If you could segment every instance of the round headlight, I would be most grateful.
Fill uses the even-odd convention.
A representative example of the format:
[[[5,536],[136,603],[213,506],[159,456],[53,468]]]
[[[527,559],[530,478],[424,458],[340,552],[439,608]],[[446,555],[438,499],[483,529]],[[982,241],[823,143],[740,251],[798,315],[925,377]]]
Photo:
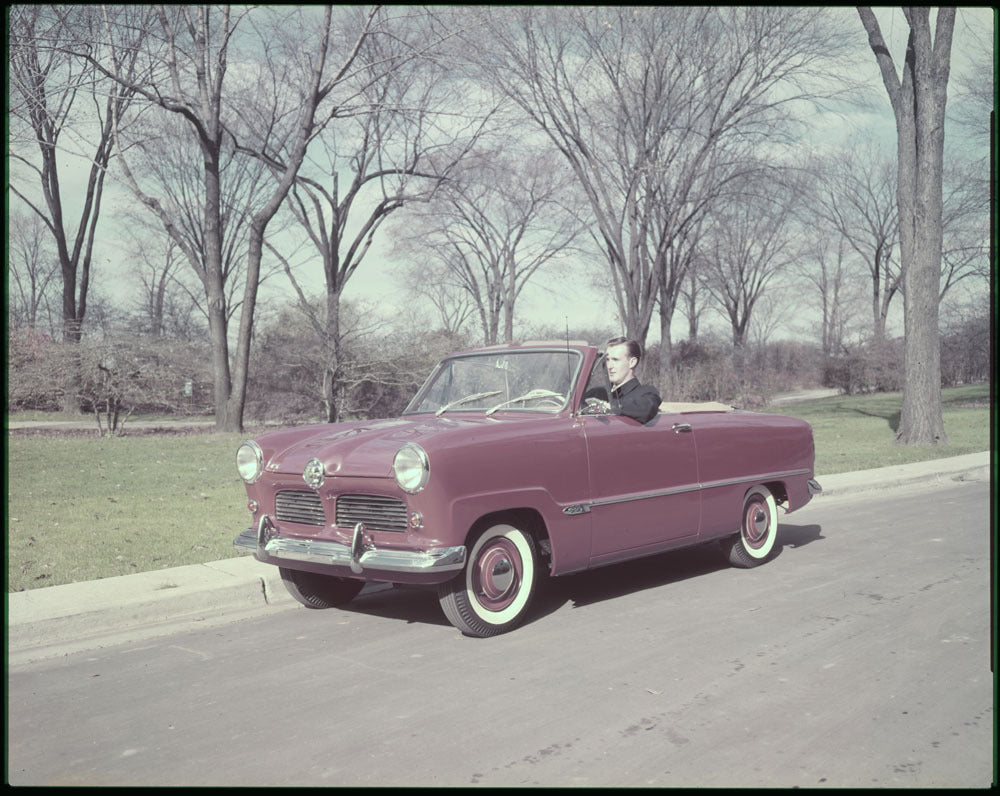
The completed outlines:
[[[393,464],[393,469],[396,481],[400,488],[409,493],[417,493],[425,487],[429,478],[429,462],[426,452],[418,445],[411,443],[407,443],[400,448],[395,457]]]
[[[258,480],[263,470],[263,454],[261,449],[254,441],[246,441],[239,446],[236,457],[237,470],[244,481],[251,484]]]

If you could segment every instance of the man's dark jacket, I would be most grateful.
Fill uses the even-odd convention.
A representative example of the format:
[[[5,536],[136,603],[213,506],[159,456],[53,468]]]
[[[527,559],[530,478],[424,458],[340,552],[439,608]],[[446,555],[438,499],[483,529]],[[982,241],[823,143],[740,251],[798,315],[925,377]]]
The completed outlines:
[[[661,398],[656,389],[649,385],[643,385],[634,377],[622,385],[611,390],[610,409],[615,414],[631,417],[645,424],[652,420],[658,413]]]

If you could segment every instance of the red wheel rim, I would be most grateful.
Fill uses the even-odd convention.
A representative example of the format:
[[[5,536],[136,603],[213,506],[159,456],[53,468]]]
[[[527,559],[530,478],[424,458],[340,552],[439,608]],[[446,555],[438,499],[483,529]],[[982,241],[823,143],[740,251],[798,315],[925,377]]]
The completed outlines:
[[[498,537],[489,542],[480,553],[472,570],[472,591],[479,604],[489,611],[501,611],[512,603],[519,591],[522,578],[522,562],[516,546],[509,539]]]

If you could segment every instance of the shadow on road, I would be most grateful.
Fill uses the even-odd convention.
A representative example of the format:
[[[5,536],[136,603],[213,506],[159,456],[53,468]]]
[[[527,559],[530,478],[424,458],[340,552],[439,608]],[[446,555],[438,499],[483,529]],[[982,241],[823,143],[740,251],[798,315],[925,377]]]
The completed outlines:
[[[800,526],[783,524],[779,526],[779,534],[777,542],[781,549],[786,546],[794,548],[802,547],[816,541],[824,539],[821,527],[815,524]],[[780,554],[780,548],[777,553]]]
[[[618,598],[631,594],[715,572],[729,567],[716,543],[710,543],[609,566],[560,578],[549,579],[545,584],[544,594],[536,604],[536,614],[555,611],[567,602],[580,607]]]
[[[337,610],[400,620],[409,623],[450,626],[439,605],[435,587],[397,586],[379,584],[369,590],[368,587],[348,605]]]
[[[706,575],[730,567],[715,541],[692,547],[557,578],[542,578],[538,585],[532,608],[525,625],[541,620],[568,604],[581,607],[619,598],[634,593]],[[352,603],[338,610],[414,623],[445,626],[449,625],[439,605],[435,587],[369,585]],[[821,526],[817,525],[796,525],[780,524],[778,538],[771,560],[783,554],[786,548],[797,549],[823,539]]]
[[[730,567],[720,551],[716,541],[560,578],[553,578],[545,582],[529,621],[535,621],[557,610],[567,603],[580,607],[618,598],[637,592],[706,575]],[[823,539],[820,525],[803,526],[780,524],[777,542],[769,560],[779,557],[786,547],[795,549]]]

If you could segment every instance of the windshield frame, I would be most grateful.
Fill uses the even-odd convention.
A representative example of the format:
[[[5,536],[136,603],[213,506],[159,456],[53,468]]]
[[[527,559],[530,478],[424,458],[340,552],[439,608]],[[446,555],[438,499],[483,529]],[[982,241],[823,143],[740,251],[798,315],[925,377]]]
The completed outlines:
[[[512,347],[508,348],[482,349],[456,354],[442,359],[432,371],[415,395],[403,411],[401,415],[429,414],[441,416],[439,412],[431,408],[418,409],[439,377],[456,361],[478,359],[488,360],[503,357],[521,356],[539,354],[563,354],[572,357],[569,385],[562,403],[558,408],[539,406],[514,407],[508,406],[495,410],[495,414],[501,414],[509,412],[554,415],[566,411],[572,404],[575,399],[581,375],[586,359],[585,352],[576,347],[553,346],[524,348]],[[460,402],[446,410],[442,415],[461,414],[475,414],[491,417],[495,416],[486,412],[500,401],[494,399],[488,407],[463,408]]]

